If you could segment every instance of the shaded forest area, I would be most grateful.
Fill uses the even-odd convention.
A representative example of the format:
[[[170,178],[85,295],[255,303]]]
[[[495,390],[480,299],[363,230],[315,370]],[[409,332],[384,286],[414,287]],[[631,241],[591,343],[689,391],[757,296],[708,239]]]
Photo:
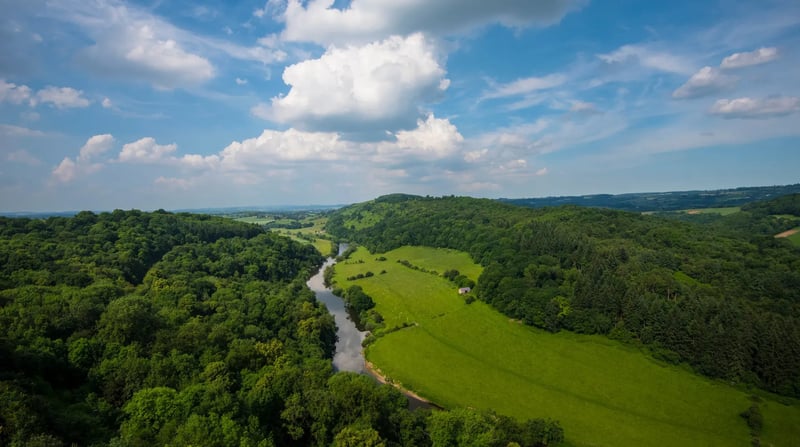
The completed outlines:
[[[700,374],[750,384],[787,396],[800,397],[800,249],[772,236],[797,224],[791,216],[774,216],[777,212],[800,216],[800,210],[785,204],[797,203],[796,196],[745,207],[745,211],[724,217],[715,217],[713,226],[612,210],[570,206],[536,209],[522,208],[489,200],[457,197],[431,198],[395,194],[339,210],[331,215],[326,229],[337,237],[362,244],[377,254],[408,244],[452,248],[465,251],[485,267],[474,293],[508,316],[551,331],[565,329],[580,333],[601,334],[635,344],[644,344],[656,357],[672,363],[688,362]]]
[[[800,184],[781,186],[745,187],[730,189],[703,191],[682,191],[651,193],[630,193],[614,195],[608,194],[599,194],[580,196],[570,196],[535,198],[507,199],[500,199],[500,201],[516,205],[536,208],[565,205],[576,205],[590,207],[600,207],[631,211],[673,211],[697,208],[708,208],[733,207],[756,201],[766,200],[789,194],[795,194],[800,193]]]
[[[265,231],[256,226],[208,216],[119,210],[99,215],[84,211],[71,218],[52,217],[45,220],[0,218],[0,445],[49,447],[70,446],[178,446],[185,445],[259,447],[278,445],[352,446],[505,445],[512,441],[525,446],[558,445],[564,434],[556,422],[539,419],[520,422],[505,416],[464,409],[431,413],[408,411],[406,398],[393,387],[380,386],[367,376],[332,371],[331,361],[337,339],[334,320],[303,282],[322,264],[322,257],[311,247]]]

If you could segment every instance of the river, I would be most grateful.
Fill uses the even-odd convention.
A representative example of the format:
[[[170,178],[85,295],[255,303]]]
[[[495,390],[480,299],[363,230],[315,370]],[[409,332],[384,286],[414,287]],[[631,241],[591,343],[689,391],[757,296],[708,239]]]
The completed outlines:
[[[359,373],[366,373],[365,360],[362,353],[362,342],[366,336],[366,332],[359,331],[354,322],[349,318],[344,302],[341,298],[334,295],[330,289],[324,286],[324,272],[327,267],[335,263],[334,258],[328,258],[317,274],[310,278],[307,284],[310,289],[315,292],[317,299],[326,305],[329,312],[334,316],[337,328],[337,337],[336,350],[333,360],[333,365],[336,371],[349,371]],[[345,249],[340,246],[340,253]]]
[[[346,371],[369,375],[379,381],[367,368],[362,349],[362,343],[368,332],[359,331],[354,322],[350,319],[343,300],[333,294],[331,290],[324,285],[324,272],[327,267],[332,265],[336,262],[334,258],[328,258],[318,272],[307,281],[307,286],[315,293],[318,300],[325,304],[328,310],[334,317],[337,328],[337,336],[336,351],[332,360],[334,369],[338,371]],[[437,406],[404,393],[408,399],[410,409],[425,408],[433,408]],[[339,244],[339,255],[347,249],[347,244]]]

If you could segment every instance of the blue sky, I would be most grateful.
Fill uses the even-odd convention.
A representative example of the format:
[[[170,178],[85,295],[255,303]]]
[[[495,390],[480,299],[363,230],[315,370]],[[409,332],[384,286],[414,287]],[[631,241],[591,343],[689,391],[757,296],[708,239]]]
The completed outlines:
[[[117,208],[166,209],[203,207],[351,203],[394,192],[513,197],[723,188],[800,182],[800,5],[797,1],[720,1],[462,0],[274,0],[242,1],[0,0],[0,211],[104,210]]]

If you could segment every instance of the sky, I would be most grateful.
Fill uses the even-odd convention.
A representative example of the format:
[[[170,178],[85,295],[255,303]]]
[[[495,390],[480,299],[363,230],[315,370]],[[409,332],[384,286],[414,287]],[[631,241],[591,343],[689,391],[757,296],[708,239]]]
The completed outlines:
[[[206,0],[0,0],[0,208],[1,212],[347,204],[391,193],[507,198],[722,188],[799,183],[800,173],[800,3],[795,0],[732,1],[548,0]]]

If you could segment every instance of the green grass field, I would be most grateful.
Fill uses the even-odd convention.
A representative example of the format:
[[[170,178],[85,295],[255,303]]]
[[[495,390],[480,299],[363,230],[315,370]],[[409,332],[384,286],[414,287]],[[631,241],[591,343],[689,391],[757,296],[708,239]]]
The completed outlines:
[[[247,223],[262,225],[264,225],[275,221],[276,220],[272,217],[246,216],[248,217],[242,217],[234,219],[234,220]]]
[[[736,213],[742,210],[740,207],[722,207],[720,208],[709,208],[695,209],[683,210],[684,213],[693,214],[719,214],[724,216]]]
[[[324,234],[324,226],[327,221],[327,217],[318,217],[311,219],[303,219],[303,223],[311,222],[313,226],[297,229],[291,229],[279,228],[271,229],[270,231],[289,237],[299,242],[312,245],[322,254],[326,256],[330,254],[332,246],[330,240],[319,237]]]
[[[287,236],[299,242],[312,245],[322,254],[326,256],[330,254],[332,244],[330,240],[320,238],[319,236],[324,233],[324,228],[327,221],[327,217],[311,217],[301,220],[303,224],[311,222],[313,226],[297,229],[276,228],[269,230]],[[288,224],[294,221],[291,219],[276,219],[272,216],[248,216],[235,218],[234,220],[251,224],[264,225],[275,222],[276,223]]]
[[[386,261],[376,261],[377,256],[361,248],[347,261],[336,265],[336,279],[340,286],[359,284],[376,302],[376,308],[384,317],[389,328],[412,322],[411,327],[388,333],[369,346],[366,356],[391,379],[445,407],[462,406],[490,409],[520,418],[549,417],[560,420],[570,446],[749,446],[750,438],[746,424],[738,415],[750,405],[748,394],[725,384],[698,376],[682,368],[658,363],[638,350],[600,336],[585,336],[567,332],[552,334],[513,322],[481,301],[467,305],[453,284],[441,277],[407,268],[395,261],[403,258],[415,265],[440,272],[454,267],[475,280],[482,270],[466,254],[448,250],[414,247],[405,247],[385,254]],[[800,441],[800,407],[783,405],[773,400],[766,400],[761,405],[765,422],[761,445],[790,446]],[[374,277],[348,282],[343,278],[368,271],[375,273]]]
[[[794,244],[800,246],[800,231],[791,235],[786,238],[791,241]],[[800,226],[796,229],[800,230]]]

